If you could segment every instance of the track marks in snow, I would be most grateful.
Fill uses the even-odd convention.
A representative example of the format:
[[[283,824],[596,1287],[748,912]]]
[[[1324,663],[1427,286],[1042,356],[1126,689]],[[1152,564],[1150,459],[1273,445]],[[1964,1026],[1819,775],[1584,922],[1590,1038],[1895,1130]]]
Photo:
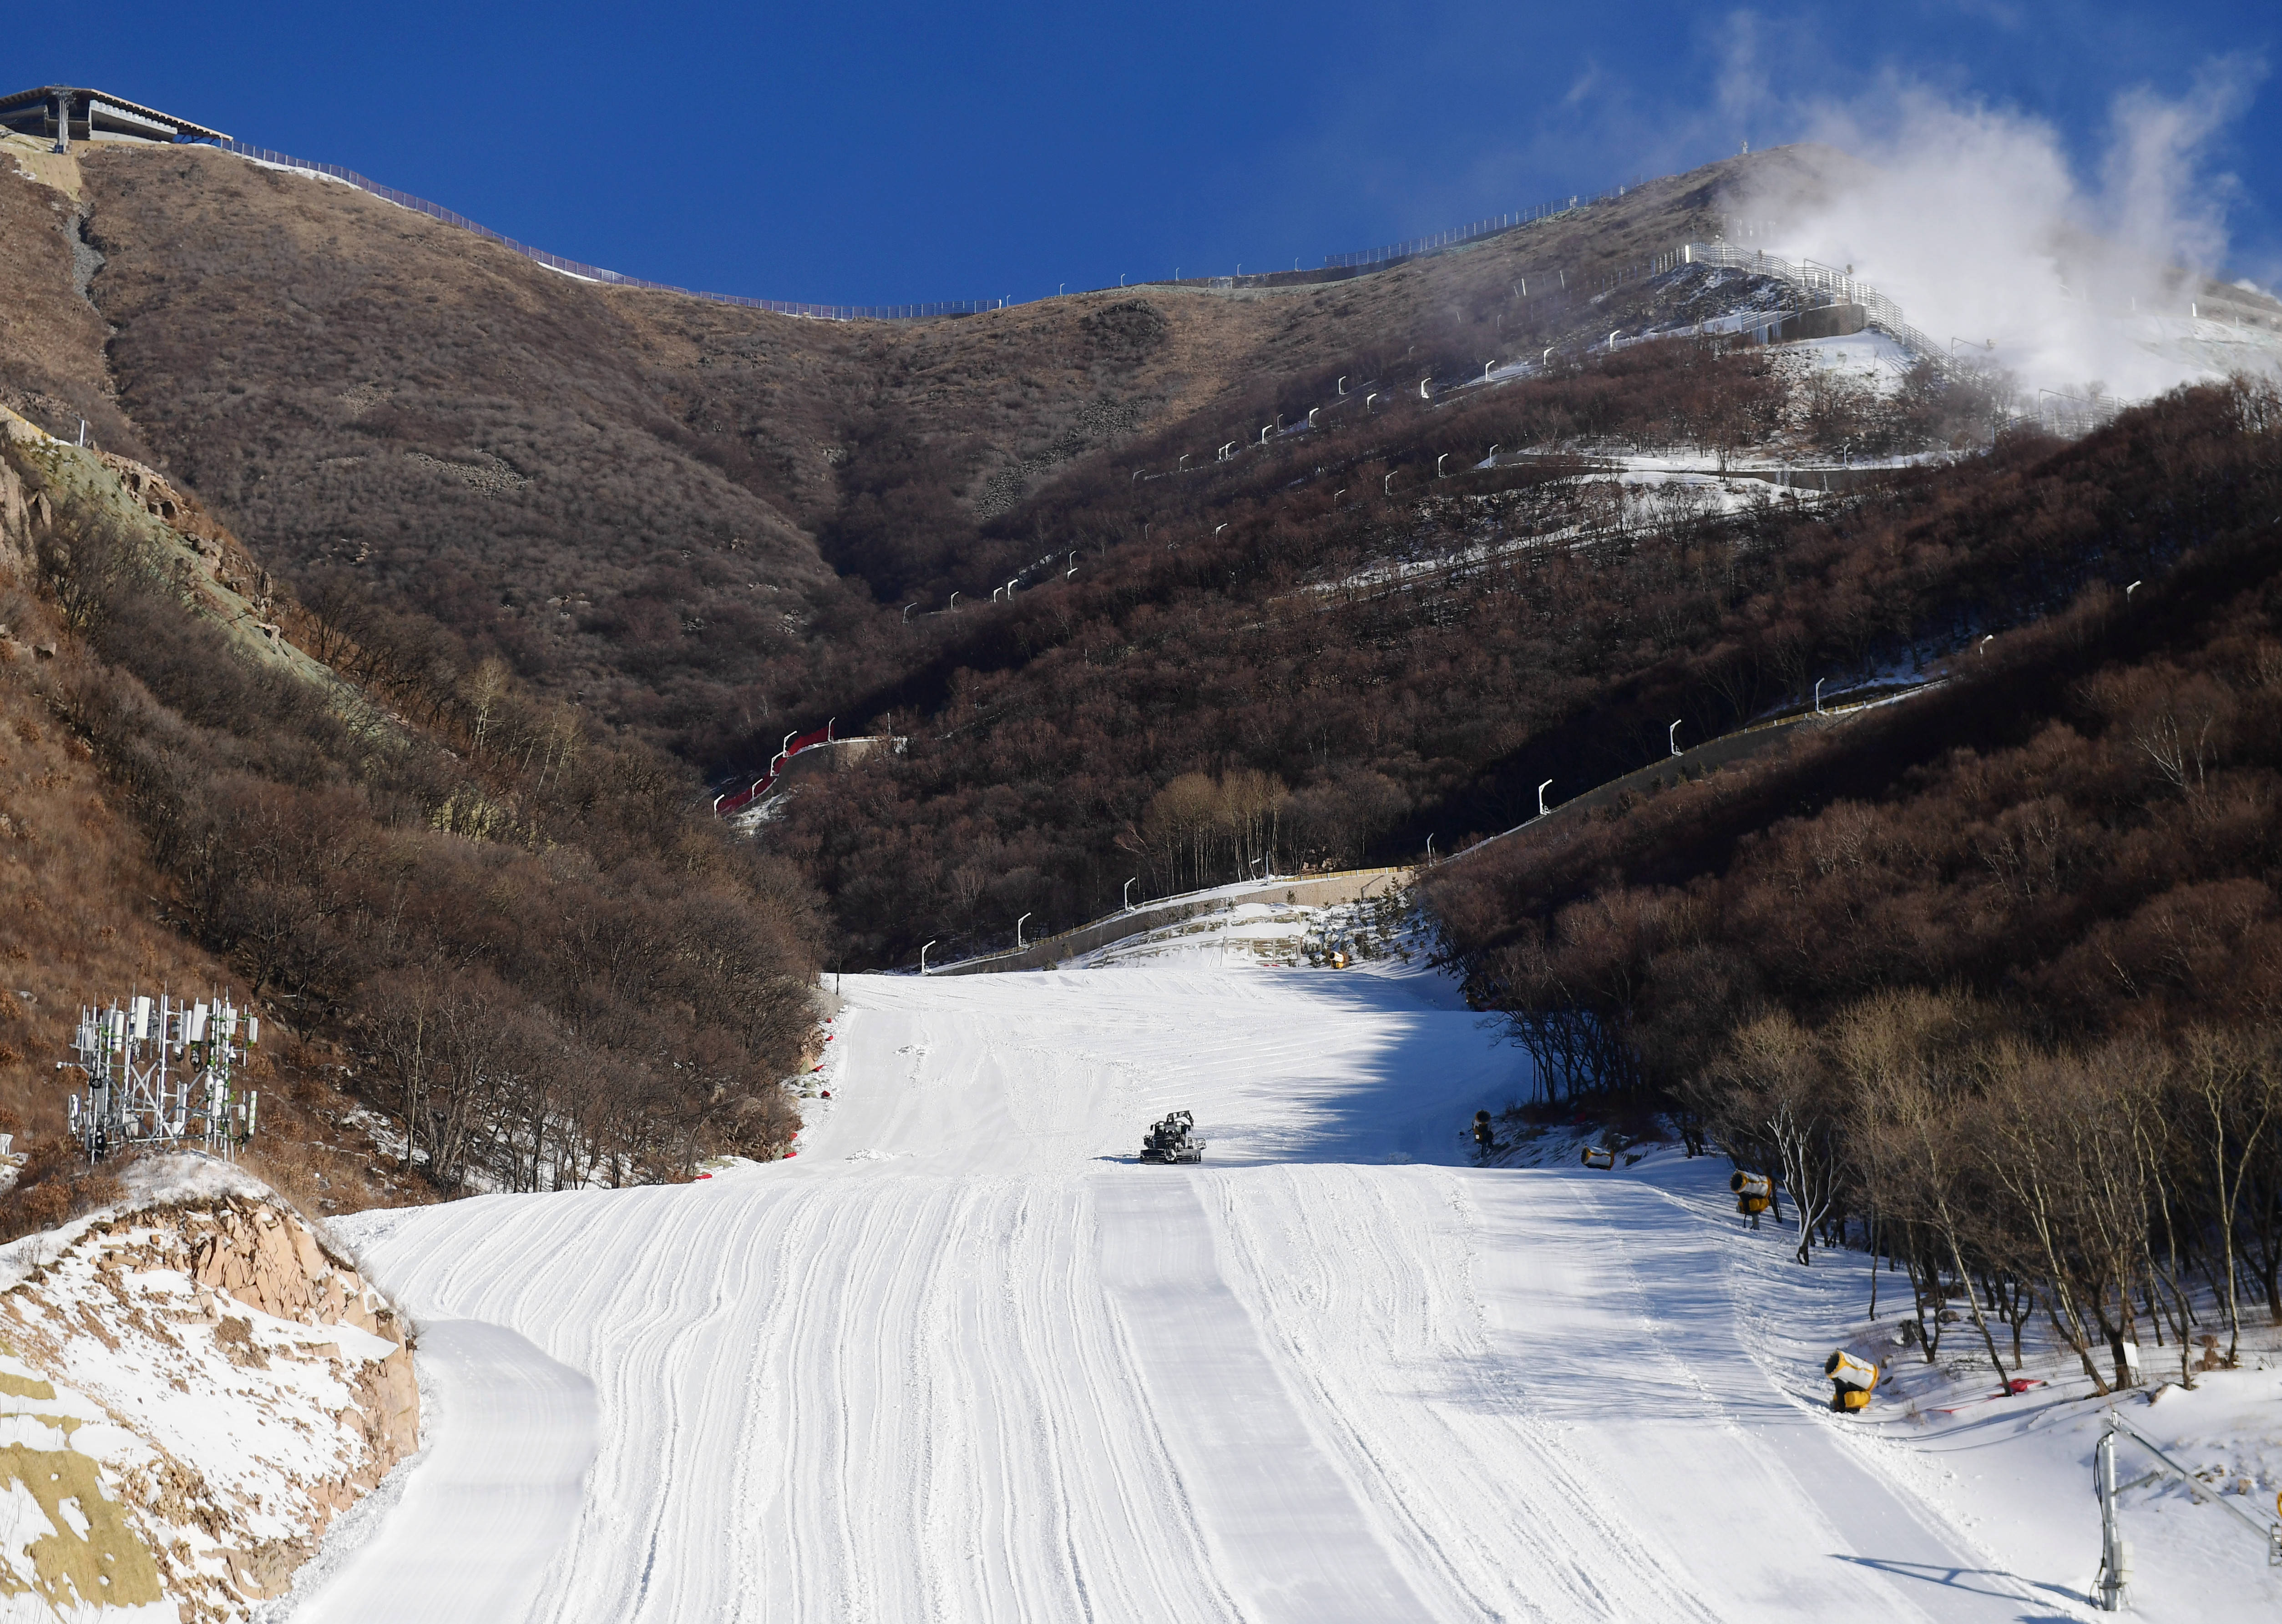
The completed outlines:
[[[1101,1277],[1125,1328],[1160,1433],[1201,1512],[1208,1541],[1252,1618],[1301,1624],[1352,1620],[1362,1624],[1424,1614],[1418,1599],[1389,1558],[1347,1482],[1318,1450],[1242,1309],[1220,1277],[1209,1225],[1191,1181],[1176,1173],[1166,1179],[1099,1180],[1095,1188]]]
[[[830,1109],[807,1133],[800,1160],[674,1188],[483,1200],[344,1221],[374,1273],[417,1315],[505,1326],[594,1381],[602,1442],[566,1548],[531,1557],[540,1575],[525,1618],[551,1620],[809,1620],[1269,1624],[1285,1619],[1815,1620],[1861,1615],[1973,1617],[1979,1601],[1882,1575],[1876,1563],[1973,1558],[1753,1360],[1716,1233],[1701,1212],[1629,1179],[1451,1165],[1466,1117],[1513,1094],[1512,1063],[1438,984],[1310,972],[1150,970],[936,979],[849,978]],[[1141,1168],[1129,1159],[1142,1125],[1171,1107],[1191,1108],[1213,1148],[1203,1168]],[[445,1609],[429,1618],[515,1624],[511,1615]]]
[[[421,1331],[418,1356],[436,1412],[428,1418],[431,1438],[382,1526],[292,1614],[299,1624],[391,1624],[408,1618],[479,1617],[500,1624],[532,1616],[549,1561],[572,1535],[583,1500],[583,1483],[597,1450],[597,1410],[593,1385],[510,1331],[480,1322],[453,1320],[430,1323]]]

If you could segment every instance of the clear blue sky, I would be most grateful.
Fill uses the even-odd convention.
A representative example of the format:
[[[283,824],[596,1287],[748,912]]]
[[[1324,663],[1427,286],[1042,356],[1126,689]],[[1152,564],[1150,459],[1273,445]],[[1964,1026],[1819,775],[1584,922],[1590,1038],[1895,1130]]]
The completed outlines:
[[[940,7],[856,0],[828,6],[399,4],[384,7],[127,4],[29,8],[12,16],[5,90],[50,81],[96,85],[298,156],[343,164],[553,251],[632,274],[711,290],[850,304],[1044,293],[1151,276],[1289,267],[1697,162],[1795,136],[1815,101],[1855,102],[1903,79],[2051,121],[2090,170],[2115,97],[2136,86],[2181,97],[2201,65],[2225,52],[2282,70],[2282,7],[2199,3],[2038,6],[2000,0],[1896,0],[1878,7],[1732,11],[1658,4],[1352,3]],[[2282,86],[2270,78],[2215,143],[2216,167],[2234,174],[2232,270],[2271,282],[2282,269]]]

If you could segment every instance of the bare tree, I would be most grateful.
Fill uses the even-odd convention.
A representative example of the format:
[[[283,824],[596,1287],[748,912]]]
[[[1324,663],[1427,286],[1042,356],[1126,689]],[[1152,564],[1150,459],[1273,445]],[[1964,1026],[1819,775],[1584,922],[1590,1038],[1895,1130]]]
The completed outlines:
[[[1723,1115],[1748,1118],[1774,1152],[1783,1186],[1790,1191],[1799,1227],[1798,1262],[1808,1265],[1815,1233],[1837,1206],[1844,1171],[1842,1125],[1825,1052],[1817,1039],[1786,1012],[1777,1011],[1747,1024],[1735,1033],[1727,1054],[1716,1063]]]
[[[1841,1074],[1860,1093],[1871,1129],[1893,1134],[1913,1174],[1918,1205],[1943,1245],[2002,1388],[2008,1379],[1967,1266],[1962,1237],[1968,1155],[1955,1133],[1950,1097],[1958,1081],[1951,1053],[1960,1035],[1960,1012],[1950,1001],[1913,990],[1879,994],[1850,1008],[1836,1024],[1833,1042]]]
[[[2239,1320],[2234,1234],[2241,1194],[2250,1163],[2268,1129],[2282,1096],[2271,1047],[2237,1032],[2199,1027],[2187,1034],[2184,1055],[2187,1087],[2202,1108],[2206,1148],[2210,1158],[2223,1259],[2223,1293],[2231,1332],[2226,1363],[2232,1367],[2239,1357]]]

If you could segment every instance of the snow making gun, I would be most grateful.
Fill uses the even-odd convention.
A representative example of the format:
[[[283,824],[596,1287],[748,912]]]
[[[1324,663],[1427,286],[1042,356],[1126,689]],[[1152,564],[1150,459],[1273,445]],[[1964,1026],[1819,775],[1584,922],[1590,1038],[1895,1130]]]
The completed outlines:
[[[1873,1392],[1882,1373],[1882,1366],[1858,1359],[1841,1349],[1831,1353],[1823,1368],[1833,1387],[1832,1410],[1843,1413],[1856,1413],[1867,1409]]]
[[[1200,1164],[1207,1141],[1191,1137],[1194,1121],[1190,1111],[1174,1111],[1153,1125],[1145,1133],[1139,1158],[1144,1163],[1181,1164]]]
[[[1773,1180],[1765,1174],[1750,1173],[1738,1170],[1730,1176],[1730,1191],[1737,1195],[1737,1212],[1754,1217],[1769,1210],[1773,1200]]]
[[[1582,1164],[1587,1168],[1598,1169],[1614,1169],[1616,1159],[1616,1151],[1611,1147],[1588,1145],[1583,1148],[1581,1155]]]

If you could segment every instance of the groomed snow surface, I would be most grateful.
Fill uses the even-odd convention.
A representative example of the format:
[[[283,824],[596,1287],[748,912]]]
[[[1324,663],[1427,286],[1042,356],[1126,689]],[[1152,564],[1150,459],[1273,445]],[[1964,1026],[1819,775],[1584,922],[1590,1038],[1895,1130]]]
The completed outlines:
[[[1521,1063],[1435,975],[1403,969],[1285,970],[1189,941],[1153,964],[970,978],[848,978],[827,1076],[796,1159],[671,1188],[486,1198],[341,1220],[369,1272],[431,1329],[420,1357],[448,1367],[430,1450],[333,1587],[294,1612],[302,1624],[394,1614],[430,1620],[2030,1620],[2081,1618],[2098,1551],[2088,1466],[2098,1410],[2065,1385],[1942,1417],[1932,1406],[1994,1391],[1988,1368],[1904,1367],[1865,1420],[1831,1415],[1819,1363],[1836,1341],[1872,1349],[1860,1254],[1797,1266],[1790,1231],[1742,1232],[1717,1162],[1661,1149],[1619,1171],[1466,1166],[1465,1123],[1516,1098]],[[2150,1487],[2130,1496],[2140,1617],[2185,1620],[2264,1616],[2282,1597],[2255,1543],[2216,1511]],[[2231,1472],[2276,1398],[2276,1375],[2244,1371],[2132,1411],[2143,1429],[2197,1419],[2227,1436]],[[1179,1107],[1211,1143],[1201,1167],[1141,1166],[1133,1157],[1145,1124]],[[592,1446],[582,1496],[563,1490]]]

